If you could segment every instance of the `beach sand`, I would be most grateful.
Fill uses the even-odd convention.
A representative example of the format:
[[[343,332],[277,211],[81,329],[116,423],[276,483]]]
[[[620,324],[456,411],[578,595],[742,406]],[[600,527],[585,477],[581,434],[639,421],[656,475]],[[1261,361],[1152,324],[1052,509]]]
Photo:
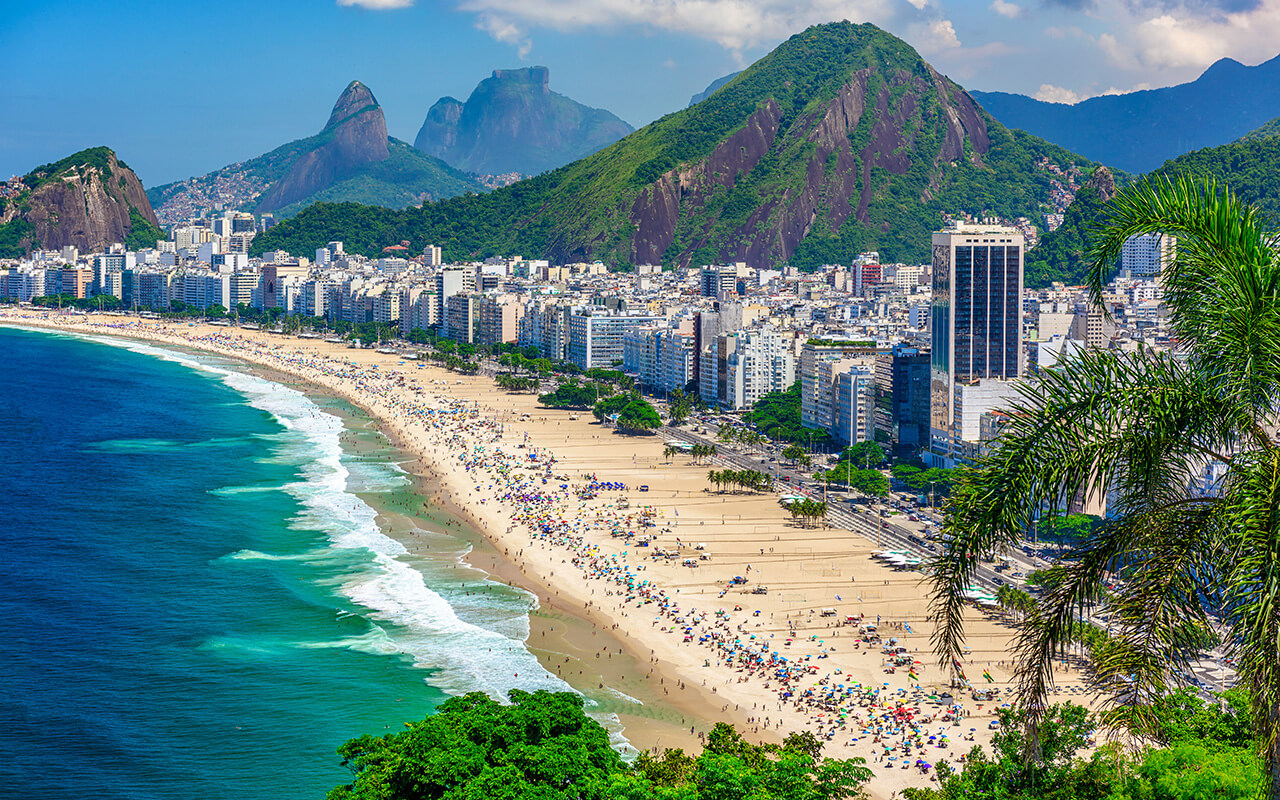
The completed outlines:
[[[808,730],[822,736],[829,757],[865,757],[876,775],[867,787],[871,796],[887,798],[902,787],[928,785],[932,778],[915,767],[917,761],[951,760],[990,739],[989,725],[999,702],[980,704],[955,689],[962,716],[943,720],[943,708],[925,697],[946,688],[949,678],[929,648],[928,589],[919,573],[893,570],[870,558],[876,544],[846,529],[797,526],[772,494],[717,493],[706,478],[715,460],[665,459],[662,436],[624,436],[596,423],[589,415],[540,408],[533,394],[505,394],[486,376],[467,377],[371,350],[240,329],[7,309],[0,320],[85,333],[129,336],[219,353],[293,376],[366,410],[394,443],[420,459],[421,491],[437,519],[465,519],[487,539],[467,560],[499,580],[524,587],[539,596],[528,644],[546,668],[579,689],[596,683],[641,702],[620,701],[616,708],[628,739],[638,748],[682,747],[696,752],[699,738],[716,721],[732,722],[752,740],[779,741],[788,732]],[[1000,616],[974,611],[969,622],[965,674],[981,689],[987,669],[1000,689],[1009,687],[1008,648],[1013,631]],[[915,657],[918,684],[902,666],[889,673],[880,646],[862,642],[849,618],[878,623],[885,642],[891,635]],[[1055,699],[1084,700],[1078,671],[1062,669]],[[577,497],[587,475],[627,485],[625,491],[601,490],[591,500]],[[658,534],[647,549],[610,534],[614,530]],[[657,547],[680,554],[672,560],[650,557]],[[502,502],[498,495],[511,492],[537,498]],[[915,729],[916,745],[903,744],[903,732]],[[748,579],[743,586],[728,586],[737,575]]]

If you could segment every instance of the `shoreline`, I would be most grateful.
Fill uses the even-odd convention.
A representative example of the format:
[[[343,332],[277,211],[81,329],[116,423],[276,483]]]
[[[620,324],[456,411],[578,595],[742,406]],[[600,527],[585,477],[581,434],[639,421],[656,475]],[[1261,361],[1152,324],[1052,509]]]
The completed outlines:
[[[485,535],[481,519],[452,498],[447,478],[434,468],[430,457],[404,438],[400,430],[353,393],[293,370],[242,354],[161,335],[153,330],[75,327],[53,323],[39,316],[10,317],[0,311],[0,324],[65,334],[115,337],[219,356],[235,361],[246,372],[314,396],[335,399],[366,415],[371,430],[379,432],[399,458],[395,459],[411,482],[414,494],[435,512],[431,517],[393,512],[375,501],[372,506],[385,533],[416,553],[413,539],[389,524],[395,515],[409,520],[434,521],[437,514],[464,527],[447,527],[444,532],[471,544],[473,549],[460,559],[460,565],[481,573],[486,579],[529,591],[538,602],[529,612],[529,636],[524,644],[549,674],[559,677],[585,697],[624,682],[627,671],[636,677],[643,669],[641,651],[630,639],[618,635],[571,601],[561,598],[556,588],[497,552],[498,543]],[[631,697],[645,708],[658,701],[672,710],[670,720],[659,714],[632,712],[625,703],[604,712],[617,716],[629,745],[658,752],[665,748],[699,748],[699,738],[683,725],[692,725],[701,735],[709,732],[720,712],[698,696],[675,698],[658,696],[647,676],[637,688],[631,680],[630,692],[614,689],[622,697]],[[589,642],[600,632],[624,649],[627,670],[595,668],[596,691],[577,675],[565,674],[564,662],[587,669],[592,656],[601,650]],[[326,409],[342,420],[344,428],[351,429],[349,415]],[[661,682],[662,674],[651,676]],[[666,676],[678,681],[675,673]]]
[[[809,730],[823,739],[827,756],[866,758],[876,775],[866,788],[873,797],[888,797],[904,786],[928,785],[932,776],[910,768],[912,759],[948,760],[989,739],[993,704],[965,703],[955,714],[927,698],[945,679],[927,645],[930,628],[919,574],[895,572],[868,558],[874,545],[858,534],[834,528],[798,528],[771,496],[721,494],[703,489],[707,465],[662,460],[662,437],[622,437],[565,413],[537,407],[535,397],[503,393],[486,377],[464,378],[436,367],[364,350],[221,327],[6,311],[0,321],[66,332],[124,336],[210,352],[281,371],[364,410],[394,446],[418,458],[425,498],[435,507],[451,508],[491,544],[490,551],[467,561],[495,578],[534,591],[547,615],[568,614],[632,655],[657,703],[708,721],[731,721],[750,740],[779,741],[781,734]],[[1012,631],[1000,621],[974,613],[967,666],[971,673],[989,669],[998,688],[1009,685],[1004,657]],[[916,658],[921,679],[915,684],[857,636],[856,626],[841,624],[857,614],[876,620]],[[644,482],[650,492],[628,491],[630,502],[652,506],[645,521],[612,490],[587,501],[576,496],[588,473],[635,487]],[[660,561],[610,534],[647,523],[680,558]],[[625,730],[637,747],[693,745],[667,742],[678,734],[670,724],[648,728],[658,739],[647,741],[643,717]],[[729,577],[746,574],[751,585],[768,584],[767,596],[731,589]],[[534,611],[528,645],[532,651],[555,626],[540,628]],[[949,750],[923,741],[934,729],[957,740]],[[502,501],[514,488],[522,503]],[[563,624],[562,641],[579,636]],[[538,470],[531,469],[525,455],[537,455]]]

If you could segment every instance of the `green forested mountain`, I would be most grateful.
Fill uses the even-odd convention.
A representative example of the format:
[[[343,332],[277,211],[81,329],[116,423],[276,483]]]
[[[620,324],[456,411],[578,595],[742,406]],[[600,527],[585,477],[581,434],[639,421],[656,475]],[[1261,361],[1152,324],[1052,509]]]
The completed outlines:
[[[1269,121],[1241,137],[1238,141],[1246,141],[1267,138],[1274,136],[1280,135],[1280,116]]]
[[[1191,176],[1215,179],[1228,186],[1245,201],[1257,205],[1266,213],[1280,218],[1280,135],[1258,135],[1265,127],[1233,143],[1191,152],[1169,161],[1147,176]],[[1057,230],[1043,237],[1040,244],[1026,255],[1026,286],[1033,288],[1047,286],[1055,280],[1076,286],[1084,282],[1084,256],[1093,230],[1101,224],[1106,198],[1082,188],[1066,212],[1063,225]]]
[[[484,196],[464,196],[399,212],[319,203],[255,240],[253,249],[307,252],[328,241],[342,239],[352,251],[370,253],[404,239],[416,249],[430,243],[443,246],[448,259],[515,253],[563,261],[600,259],[617,266],[641,263],[691,264],[741,260],[753,265],[847,263],[860,251],[876,248],[887,260],[926,261],[931,234],[949,214],[1043,217],[1051,193],[1049,165],[1092,167],[1091,162],[1027,134],[1006,129],[980,109],[960,87],[933,69],[906,43],[869,24],[832,23],[798,33],[699,104],[664,117],[594,155]]]
[[[1105,205],[1115,194],[1115,180],[1107,167],[1099,167],[1077,192],[1073,201],[1064,214],[1064,221],[1056,230],[1045,235],[1037,246],[1025,255],[1025,285],[1029,288],[1047,287],[1057,280],[1069,285],[1078,285],[1084,282],[1087,269],[1088,244],[1091,227],[1100,216]]]

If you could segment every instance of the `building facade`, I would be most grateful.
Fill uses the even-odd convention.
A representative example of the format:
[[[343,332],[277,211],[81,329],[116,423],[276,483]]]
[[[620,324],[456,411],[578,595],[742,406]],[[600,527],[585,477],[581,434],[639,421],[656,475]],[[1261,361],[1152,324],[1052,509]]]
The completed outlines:
[[[940,466],[950,466],[964,458],[962,443],[967,427],[957,415],[961,389],[982,381],[1015,381],[1023,375],[1021,336],[1024,238],[1019,230],[992,224],[956,223],[932,236],[932,271],[934,283],[931,319],[931,411],[930,460]],[[972,429],[972,441],[978,440],[976,417]]]

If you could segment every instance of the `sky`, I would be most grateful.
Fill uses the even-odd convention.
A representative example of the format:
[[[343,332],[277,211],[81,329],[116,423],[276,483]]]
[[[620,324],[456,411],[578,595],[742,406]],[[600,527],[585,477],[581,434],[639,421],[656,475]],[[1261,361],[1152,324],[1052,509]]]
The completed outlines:
[[[430,105],[445,94],[463,99],[494,69],[543,64],[551,69],[551,88],[590,106],[606,108],[637,127],[687,105],[689,97],[718,77],[744,67],[810,24],[839,20],[874,23],[909,42],[933,65],[970,90],[1016,92],[1058,102],[1187,82],[1223,56],[1254,65],[1280,53],[1280,0],[223,0],[216,2],[129,0],[0,0],[0,180],[88,147],[109,145],[151,186],[198,175],[319,131],[346,83],[357,79],[370,87],[383,107],[390,135],[412,142]]]

